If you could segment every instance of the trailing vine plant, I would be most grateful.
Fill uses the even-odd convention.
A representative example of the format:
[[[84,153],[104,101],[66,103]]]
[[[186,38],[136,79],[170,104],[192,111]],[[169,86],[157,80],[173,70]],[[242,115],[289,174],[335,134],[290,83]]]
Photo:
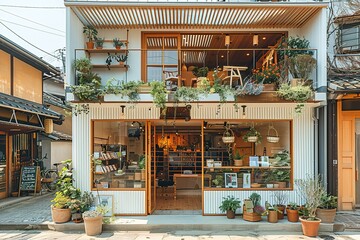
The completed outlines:
[[[288,84],[282,84],[279,89],[278,88],[277,94],[279,97],[289,101],[293,101],[298,103],[295,108],[295,113],[301,113],[303,108],[304,108],[304,102],[311,98],[312,94],[312,91],[310,86],[299,85],[295,86],[291,86]]]
[[[153,98],[153,103],[154,103],[156,107],[163,109],[161,114],[164,115],[165,115],[166,111],[166,107],[167,93],[165,84],[161,81],[154,81],[150,83],[151,89],[150,95],[151,94]]]

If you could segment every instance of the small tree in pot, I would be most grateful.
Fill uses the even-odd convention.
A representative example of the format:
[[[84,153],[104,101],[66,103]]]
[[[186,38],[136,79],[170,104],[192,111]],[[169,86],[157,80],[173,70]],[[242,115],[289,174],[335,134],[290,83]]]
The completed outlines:
[[[321,205],[322,201],[321,199],[325,192],[322,182],[321,177],[317,175],[313,177],[307,175],[305,179],[297,179],[295,182],[298,187],[299,191],[304,198],[306,203],[305,206],[306,214],[305,214],[299,218],[302,223],[303,234],[307,236],[313,237],[318,235],[318,231],[321,220],[316,217],[316,212],[317,208]]]
[[[93,49],[94,47],[94,43],[93,41],[95,40],[98,33],[96,29],[93,27],[89,25],[90,26],[84,26],[83,28],[83,32],[86,36],[88,40],[88,42],[86,42],[87,48],[88,49]]]
[[[235,213],[237,209],[241,208],[241,201],[240,201],[233,196],[229,196],[223,199],[221,206],[220,204],[219,208],[222,212],[226,212],[226,215],[228,219],[232,219],[235,218]]]

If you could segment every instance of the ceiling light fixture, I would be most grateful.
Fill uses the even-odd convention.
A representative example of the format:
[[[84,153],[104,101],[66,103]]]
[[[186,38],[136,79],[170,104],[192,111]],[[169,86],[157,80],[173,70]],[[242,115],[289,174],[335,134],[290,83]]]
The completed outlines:
[[[253,46],[258,46],[259,38],[260,37],[256,34],[254,34],[253,37]]]
[[[204,123],[203,128],[206,129],[208,124],[207,121],[204,121]]]

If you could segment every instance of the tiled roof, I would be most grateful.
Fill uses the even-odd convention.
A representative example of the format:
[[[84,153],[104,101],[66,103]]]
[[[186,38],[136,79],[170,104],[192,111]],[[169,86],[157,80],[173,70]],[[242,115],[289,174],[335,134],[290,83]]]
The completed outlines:
[[[72,136],[61,132],[55,131],[54,130],[51,134],[47,134],[43,132],[42,134],[47,137],[49,137],[49,138],[57,141],[60,140],[70,141],[72,140]]]
[[[44,105],[26,100],[16,97],[2,93],[0,93],[0,107],[8,108],[21,111],[28,112],[45,116],[51,118],[60,120],[63,119],[63,115],[60,114],[52,110],[45,107]]]
[[[328,77],[328,85],[329,91],[333,92],[337,92],[360,93],[360,74],[335,74]]]
[[[60,98],[53,95],[49,93],[44,92],[43,95],[44,104],[45,103],[55,106],[65,109],[71,110],[71,106],[70,106]]]

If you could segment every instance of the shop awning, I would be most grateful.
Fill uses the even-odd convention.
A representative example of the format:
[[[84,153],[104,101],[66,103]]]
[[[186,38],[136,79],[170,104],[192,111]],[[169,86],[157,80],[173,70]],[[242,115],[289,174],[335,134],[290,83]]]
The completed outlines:
[[[52,110],[41,104],[36,103],[2,93],[0,93],[0,123],[1,129],[5,131],[18,132],[28,132],[33,131],[44,130],[45,119],[51,119],[56,123],[61,124],[64,119],[64,116]]]
[[[70,7],[75,13],[84,25],[91,25],[98,29],[200,29],[219,29],[228,28],[232,29],[267,28],[298,28],[302,26],[312,17],[323,8],[327,7],[327,3],[321,2],[305,2],[301,3],[295,2],[270,2],[266,3],[262,2],[144,2],[110,1],[75,1],[65,0],[65,6]]]

